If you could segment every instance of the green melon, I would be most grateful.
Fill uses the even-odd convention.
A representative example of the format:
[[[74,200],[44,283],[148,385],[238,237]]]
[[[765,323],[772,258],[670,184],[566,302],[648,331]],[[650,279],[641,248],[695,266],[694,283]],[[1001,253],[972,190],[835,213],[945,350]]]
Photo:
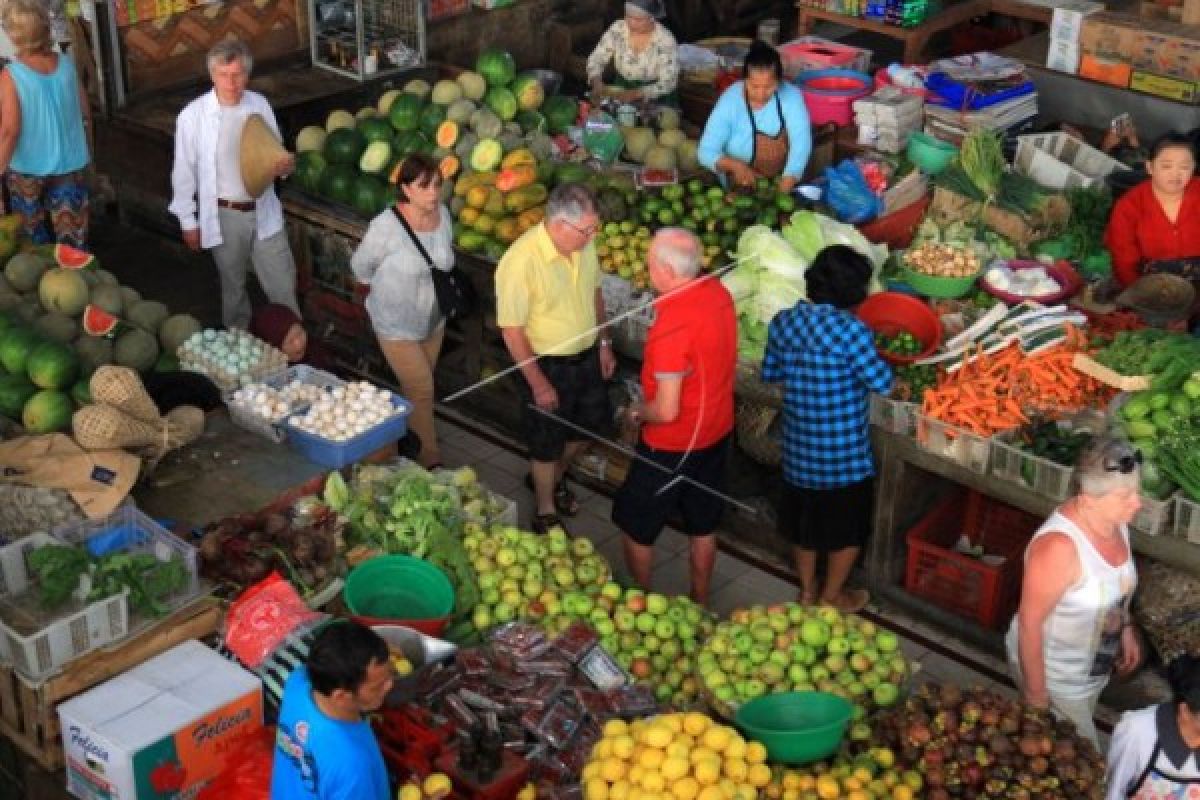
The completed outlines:
[[[331,134],[337,130],[354,127],[356,123],[355,117],[349,112],[342,109],[331,111],[327,118],[325,128],[327,134]]]
[[[90,376],[84,376],[74,383],[70,391],[70,395],[76,406],[81,408],[92,404],[92,397],[90,387]]]
[[[514,119],[519,109],[518,102],[512,91],[504,87],[492,87],[488,91],[484,101],[488,108],[503,121],[509,121]]]
[[[476,111],[477,107],[473,101],[464,98],[455,102],[448,107],[446,113],[446,118],[457,123],[461,126],[469,123],[472,114]]]
[[[400,89],[391,89],[384,92],[377,101],[376,105],[376,109],[381,116],[386,116],[389,112],[392,104],[401,93]]]
[[[320,186],[320,191],[322,195],[334,201],[349,204],[351,200],[354,182],[358,174],[355,168],[349,165],[341,164],[332,164],[323,171]]]
[[[42,307],[47,311],[56,311],[72,317],[81,313],[88,303],[89,294],[87,284],[83,277],[75,270],[56,268],[45,273],[39,282],[38,294]]]
[[[328,162],[320,152],[310,151],[301,153],[297,157],[294,178],[302,190],[314,194],[319,192],[321,178]]]
[[[18,253],[9,259],[4,271],[6,279],[17,292],[28,292],[36,289],[42,276],[50,266],[46,259],[32,253]]]
[[[179,347],[193,335],[203,329],[199,321],[187,314],[177,314],[166,319],[159,328],[158,336],[163,350],[170,353],[177,353]]]
[[[483,99],[487,89],[487,82],[479,73],[469,70],[465,70],[456,77],[456,81],[462,89],[465,98],[477,102]]]
[[[142,296],[137,290],[127,286],[122,286],[120,289],[123,307],[127,308],[142,300]]]
[[[432,103],[444,106],[448,106],[463,97],[463,89],[456,81],[445,79],[438,81],[433,87],[431,92],[430,99]]]
[[[355,129],[349,128],[341,128],[331,133],[326,140],[323,154],[329,165],[356,165],[366,145],[365,139],[361,133]]]
[[[27,326],[31,326],[34,322],[44,314],[44,310],[35,295],[26,295],[21,298],[19,303],[12,309],[18,320]]]
[[[85,376],[89,375],[99,367],[113,363],[113,341],[106,337],[98,337],[83,335],[75,341],[74,348],[79,360],[81,372]]]
[[[394,131],[389,123],[384,119],[375,117],[375,118],[366,119],[359,123],[358,130],[368,144],[372,142],[380,141],[387,142],[393,137]]]
[[[514,80],[512,87],[512,91],[517,100],[520,110],[527,111],[535,111],[541,106],[545,98],[544,89],[537,77],[530,73],[523,73]]]
[[[488,48],[481,52],[477,58],[475,71],[483,77],[489,87],[499,87],[506,86],[514,80],[516,73],[516,65],[513,56],[506,51],[496,48]]]
[[[12,420],[19,421],[26,403],[38,390],[23,373],[0,376],[0,414]]]
[[[20,294],[13,292],[0,292],[0,310],[8,311],[14,309],[22,303],[23,299]]]
[[[62,343],[70,343],[79,335],[80,327],[76,320],[58,312],[50,312],[36,320],[33,327],[38,334],[49,340]]]
[[[425,79],[413,79],[406,83],[402,90],[404,94],[412,95],[418,97],[423,103],[425,99],[429,94],[431,90],[430,84]]]
[[[69,394],[56,390],[43,389],[32,396],[26,403],[22,412],[22,423],[28,432],[35,434],[44,434],[70,429],[74,406]]]
[[[156,363],[159,353],[159,343],[153,335],[136,328],[132,328],[117,337],[114,347],[114,361],[117,365],[131,368],[139,372],[147,371]]]
[[[43,389],[66,389],[75,381],[79,373],[79,363],[77,355],[71,347],[60,342],[46,342],[37,346],[30,354],[26,363],[27,374],[32,383]]]
[[[99,285],[92,289],[90,296],[90,303],[115,316],[122,315],[124,308],[124,300],[121,286]]]
[[[6,371],[12,374],[24,374],[28,357],[41,341],[40,337],[31,329],[24,327],[12,327],[0,333],[0,362]]]
[[[98,284],[111,285],[119,285],[119,282],[115,276],[110,272],[101,268],[90,270],[90,272],[96,279]]]
[[[313,125],[302,128],[296,138],[295,143],[295,149],[298,154],[311,151],[322,151],[327,135],[327,131],[323,127]]]
[[[170,314],[169,310],[166,305],[160,302],[151,300],[143,300],[134,304],[127,309],[125,316],[125,320],[151,333],[157,333],[159,327]]]
[[[422,98],[415,95],[406,93],[397,98],[390,108],[388,117],[392,127],[399,131],[411,131],[417,129],[419,125],[421,111],[424,106]]]

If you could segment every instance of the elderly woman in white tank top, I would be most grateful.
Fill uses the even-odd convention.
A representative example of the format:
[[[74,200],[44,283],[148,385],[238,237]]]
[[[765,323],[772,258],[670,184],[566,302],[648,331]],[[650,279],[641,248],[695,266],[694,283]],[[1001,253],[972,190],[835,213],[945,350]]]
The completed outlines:
[[[1082,736],[1098,742],[1092,717],[1099,697],[1114,670],[1122,676],[1135,670],[1142,652],[1128,611],[1137,580],[1127,527],[1141,505],[1139,493],[1141,454],[1123,439],[1100,437],[1082,453],[1076,469],[1079,492],[1061,505],[1035,534],[1026,551],[1021,601],[1006,640],[1010,666],[1026,701],[1035,706],[1051,708],[1058,715],[1073,721]]]

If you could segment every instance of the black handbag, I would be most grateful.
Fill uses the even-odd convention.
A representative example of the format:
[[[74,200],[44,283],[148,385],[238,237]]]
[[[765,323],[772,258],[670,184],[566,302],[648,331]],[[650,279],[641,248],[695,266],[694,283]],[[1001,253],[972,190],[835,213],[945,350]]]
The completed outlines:
[[[429,267],[438,307],[447,320],[455,320],[471,315],[479,304],[475,288],[465,273],[454,265],[449,271],[437,268],[423,245],[400,210],[393,205],[392,210]]]

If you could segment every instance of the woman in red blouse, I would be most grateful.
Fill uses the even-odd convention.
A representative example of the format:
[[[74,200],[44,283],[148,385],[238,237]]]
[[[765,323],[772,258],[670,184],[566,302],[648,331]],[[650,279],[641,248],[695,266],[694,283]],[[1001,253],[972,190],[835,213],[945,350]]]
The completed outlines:
[[[1105,243],[1112,255],[1114,276],[1122,286],[1128,286],[1144,274],[1152,272],[1173,272],[1195,281],[1200,279],[1200,179],[1195,177],[1196,155],[1190,139],[1180,134],[1168,133],[1155,143],[1145,167],[1151,177],[1127,192],[1114,206],[1105,235]]]

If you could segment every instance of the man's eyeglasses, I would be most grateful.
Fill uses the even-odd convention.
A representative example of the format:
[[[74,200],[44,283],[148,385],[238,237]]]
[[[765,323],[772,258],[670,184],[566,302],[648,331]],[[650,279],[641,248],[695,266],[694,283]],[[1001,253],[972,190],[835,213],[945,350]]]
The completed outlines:
[[[1130,474],[1138,467],[1143,464],[1144,458],[1141,451],[1136,449],[1119,456],[1106,458],[1103,465],[1106,471],[1115,472],[1119,472],[1123,474]]]
[[[595,236],[599,230],[600,224],[598,221],[585,228],[581,228],[565,218],[562,221],[582,236],[589,239]]]

